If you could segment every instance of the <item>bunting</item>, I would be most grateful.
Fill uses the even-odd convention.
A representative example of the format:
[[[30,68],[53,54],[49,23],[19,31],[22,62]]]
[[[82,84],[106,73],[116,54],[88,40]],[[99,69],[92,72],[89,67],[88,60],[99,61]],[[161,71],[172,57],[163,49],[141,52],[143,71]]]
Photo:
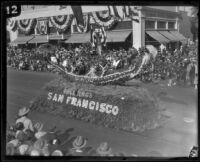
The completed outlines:
[[[100,26],[104,26],[105,30],[109,30],[110,29],[117,23],[117,19],[111,15],[110,15],[109,11],[105,11],[101,12],[93,12],[92,15],[93,18],[95,23],[96,23]]]
[[[10,31],[11,30],[15,32],[17,29],[17,21],[13,19],[7,19],[7,29]]]
[[[19,28],[19,30],[20,30],[25,33],[28,34],[29,34],[31,30],[35,28],[37,22],[36,19],[26,19],[22,20],[18,20],[17,23],[17,24]]]
[[[121,21],[125,18],[129,18],[134,21],[139,22],[139,12],[137,7],[135,6],[108,6],[109,12],[111,16],[115,17],[118,21]]]
[[[71,6],[73,12],[77,25],[77,27],[80,29],[78,30],[84,31],[84,20],[83,16],[82,7],[80,6]]]
[[[73,17],[72,15],[64,15],[60,16],[54,16],[50,17],[50,23],[61,33],[62,33],[68,29],[70,27]]]

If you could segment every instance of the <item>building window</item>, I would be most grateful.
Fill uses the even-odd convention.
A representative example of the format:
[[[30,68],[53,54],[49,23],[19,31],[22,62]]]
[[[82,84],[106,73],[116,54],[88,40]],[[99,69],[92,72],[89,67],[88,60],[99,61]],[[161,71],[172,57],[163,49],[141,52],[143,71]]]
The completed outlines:
[[[157,28],[160,29],[166,29],[166,22],[162,21],[158,21],[157,24]]]
[[[168,22],[168,29],[175,29],[175,22]]]
[[[155,21],[146,20],[145,23],[145,29],[155,29]]]

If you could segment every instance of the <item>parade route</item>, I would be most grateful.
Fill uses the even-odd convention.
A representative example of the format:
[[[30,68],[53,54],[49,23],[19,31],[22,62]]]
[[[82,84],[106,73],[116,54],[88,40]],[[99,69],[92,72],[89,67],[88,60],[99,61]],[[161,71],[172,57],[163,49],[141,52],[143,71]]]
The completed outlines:
[[[163,82],[162,84],[145,84],[141,83],[141,85],[147,88],[152,93],[153,93],[159,97],[162,104],[166,111],[165,115],[170,117],[165,123],[165,124],[158,128],[140,133],[133,133],[122,131],[113,130],[113,129],[96,126],[85,122],[72,119],[64,119],[60,117],[42,113],[34,112],[30,112],[30,117],[34,123],[34,121],[40,121],[44,123],[44,130],[49,128],[53,125],[56,125],[59,130],[61,135],[60,137],[63,142],[66,138],[70,139],[78,135],[84,136],[88,138],[88,145],[94,148],[96,148],[101,142],[106,141],[110,144],[114,152],[118,153],[122,152],[126,155],[134,154],[140,156],[160,156],[167,157],[188,156],[190,150],[193,145],[197,145],[198,141],[197,140],[197,90],[190,87],[167,87],[167,83]],[[23,106],[28,106],[29,102],[40,93],[44,85],[59,76],[56,74],[43,72],[21,71],[17,71],[11,68],[7,68],[7,120],[9,123],[13,123],[19,108]],[[71,132],[65,134],[65,131],[71,128]],[[62,149],[65,149],[65,144]]]

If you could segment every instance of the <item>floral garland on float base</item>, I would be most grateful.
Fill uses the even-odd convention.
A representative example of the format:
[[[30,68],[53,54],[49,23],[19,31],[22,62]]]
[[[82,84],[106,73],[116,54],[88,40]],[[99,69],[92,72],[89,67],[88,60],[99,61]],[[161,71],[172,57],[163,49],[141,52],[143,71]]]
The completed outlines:
[[[19,30],[20,30],[26,34],[29,34],[32,29],[34,29],[37,23],[37,20],[35,19],[26,19],[22,20],[18,20],[17,23],[17,24],[19,28]]]
[[[17,25],[17,21],[13,19],[7,19],[7,26],[8,30],[12,30],[14,33],[16,31],[18,26]]]
[[[103,12],[92,12],[92,17],[93,17],[95,22],[100,26],[104,26],[105,28],[105,30],[111,29],[117,22],[117,19],[113,16],[109,14],[109,11],[105,11]]]
[[[61,15],[63,16],[59,15],[61,16],[54,16],[50,17],[50,21],[54,27],[58,30],[58,32],[62,33],[68,29],[70,27],[73,17],[72,15]]]
[[[77,30],[77,31],[81,33],[84,32],[84,33],[88,31],[89,17],[89,15],[85,15],[84,18],[84,26],[82,29],[79,25],[78,26],[76,22]]]

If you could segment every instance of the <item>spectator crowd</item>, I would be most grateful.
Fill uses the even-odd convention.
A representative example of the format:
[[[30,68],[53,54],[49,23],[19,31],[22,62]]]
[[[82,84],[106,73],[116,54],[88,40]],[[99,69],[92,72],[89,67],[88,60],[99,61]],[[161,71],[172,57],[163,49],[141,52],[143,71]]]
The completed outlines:
[[[82,75],[87,74],[91,66],[100,64],[108,69],[107,72],[118,71],[128,69],[133,66],[138,56],[145,55],[149,56],[148,64],[146,64],[138,78],[144,82],[151,82],[168,79],[168,86],[172,86],[178,84],[185,84],[187,83],[196,88],[198,83],[197,52],[197,45],[193,44],[194,45],[185,45],[178,48],[173,51],[168,49],[159,49],[155,58],[145,47],[138,50],[134,48],[114,50],[104,50],[101,56],[99,56],[87,45],[78,47],[73,49],[66,49],[63,47],[58,47],[56,50],[55,55],[50,58],[51,61],[64,68],[73,68],[70,70],[77,74]],[[123,153],[115,154],[107,142],[101,142],[97,148],[89,147],[88,144],[88,139],[80,135],[76,136],[72,141],[65,139],[68,141],[62,140],[57,132],[56,127],[51,128],[48,130],[43,130],[44,125],[40,122],[32,122],[28,115],[30,112],[30,108],[24,107],[19,110],[15,123],[11,124],[7,124],[6,149],[6,155],[47,156],[123,156]],[[7,65],[19,70],[43,71],[45,72],[49,71],[54,73],[54,68],[39,56],[37,49],[18,48],[14,47],[7,47]]]
[[[33,122],[29,117],[30,109],[26,107],[22,107],[24,108],[19,109],[18,115],[14,124],[7,124],[6,148],[6,155],[32,156],[121,156],[125,154],[121,153],[114,154],[112,149],[107,142],[101,142],[97,148],[90,147],[88,143],[88,139],[80,135],[73,138],[73,140],[69,140],[67,134],[59,134],[56,125],[44,131],[43,127],[44,125],[40,122]]]
[[[169,79],[168,86],[172,86],[178,84],[182,84],[182,85],[187,83],[197,88],[198,73],[197,62],[197,44],[193,44],[191,45],[183,45],[173,51],[170,49],[160,49],[159,48],[155,58],[150,54],[149,50],[143,47],[138,50],[134,48],[130,48],[127,50],[121,48],[117,50],[113,49],[113,50],[104,49],[101,56],[96,55],[89,45],[81,45],[76,48],[65,49],[64,47],[57,47],[54,57],[51,57],[51,61],[56,64],[63,67],[64,69],[69,70],[76,74],[81,75],[86,75],[89,71],[92,65],[102,65],[102,67],[106,67],[106,72],[111,73],[114,71],[118,71],[127,69],[133,66],[137,57],[143,55],[147,53],[150,57],[149,63],[144,68],[142,73],[137,77],[144,82],[153,82],[159,80],[164,80]],[[8,47],[7,52],[7,65],[19,70],[46,71],[56,71],[53,67],[44,60],[40,59],[36,48],[31,49],[23,48]],[[96,72],[98,75],[98,68],[100,72],[102,70],[97,66],[97,70]]]

